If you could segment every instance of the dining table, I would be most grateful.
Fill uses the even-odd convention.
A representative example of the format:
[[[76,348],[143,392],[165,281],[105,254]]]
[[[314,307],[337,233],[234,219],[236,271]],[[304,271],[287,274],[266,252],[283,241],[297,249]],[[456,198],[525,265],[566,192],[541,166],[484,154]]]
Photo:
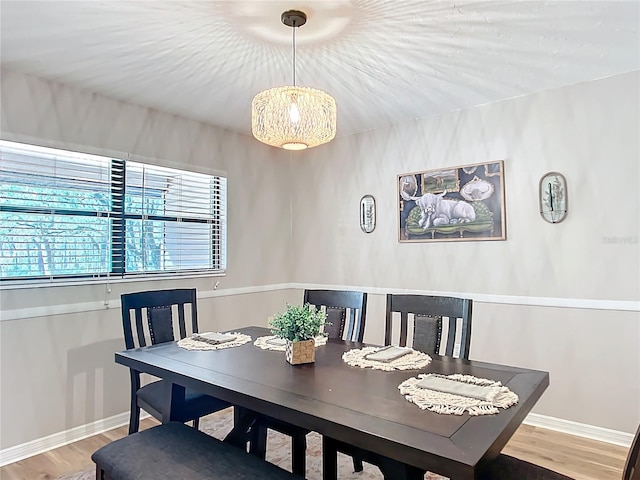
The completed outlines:
[[[353,349],[361,349],[369,344],[331,339],[316,348],[315,363],[292,365],[286,361],[284,352],[258,348],[252,341],[271,334],[268,328],[254,326],[232,330],[249,336],[253,340],[243,345],[213,350],[188,350],[170,342],[117,352],[115,358],[116,363],[164,379],[165,403],[163,422],[170,422],[176,406],[184,399],[185,387],[228,401],[236,409],[234,428],[225,440],[246,449],[252,423],[258,415],[265,415],[318,433],[329,441],[341,442],[384,457],[398,465],[406,466],[406,479],[421,478],[427,470],[455,480],[476,480],[484,466],[498,455],[549,385],[549,372],[479,361],[431,355],[432,361],[422,369],[388,371],[350,366],[343,361],[343,354]],[[518,403],[492,415],[448,415],[420,409],[401,394],[398,387],[403,381],[422,373],[433,373],[443,375],[462,374],[500,382],[518,395]],[[329,468],[333,458],[324,462],[323,480],[336,479],[335,468]]]

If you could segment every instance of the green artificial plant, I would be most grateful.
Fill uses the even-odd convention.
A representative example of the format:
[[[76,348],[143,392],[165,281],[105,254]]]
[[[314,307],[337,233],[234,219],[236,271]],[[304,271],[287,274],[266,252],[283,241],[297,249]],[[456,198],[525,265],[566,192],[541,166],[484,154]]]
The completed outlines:
[[[318,336],[323,325],[325,325],[327,316],[326,313],[307,303],[301,306],[286,304],[286,311],[275,314],[272,320],[270,320],[271,332],[275,336],[289,340],[293,342],[312,339]]]

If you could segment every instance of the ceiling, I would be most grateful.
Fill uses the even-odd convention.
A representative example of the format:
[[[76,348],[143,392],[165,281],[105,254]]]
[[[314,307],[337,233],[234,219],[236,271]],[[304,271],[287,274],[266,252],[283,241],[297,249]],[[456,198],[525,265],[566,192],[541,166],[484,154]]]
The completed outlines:
[[[338,107],[338,136],[344,135],[640,69],[640,0],[472,1],[446,0],[343,0],[114,1],[47,1],[2,0],[0,4],[0,59],[3,67],[72,85],[121,100],[193,118],[250,135],[251,100],[258,91],[292,82],[292,29],[281,24],[280,15],[285,10],[298,9],[307,13],[308,23],[296,31],[296,84],[320,88],[335,97]]]

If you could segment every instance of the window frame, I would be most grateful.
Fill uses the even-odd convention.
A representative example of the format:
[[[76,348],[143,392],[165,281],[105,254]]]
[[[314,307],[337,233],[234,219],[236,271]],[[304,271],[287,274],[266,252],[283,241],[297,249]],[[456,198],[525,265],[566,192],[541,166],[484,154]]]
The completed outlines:
[[[28,275],[16,277],[0,277],[0,287],[45,286],[90,283],[102,283],[106,281],[132,281],[219,276],[226,275],[228,221],[227,216],[227,206],[228,194],[226,173],[218,171],[204,171],[193,168],[185,169],[185,165],[172,164],[147,157],[124,154],[95,154],[67,148],[63,149],[53,146],[44,146],[36,142],[0,138],[0,150],[6,146],[16,148],[24,147],[25,151],[30,147],[53,150],[80,156],[101,157],[108,162],[108,182],[109,206],[106,211],[39,207],[35,206],[0,205],[0,212],[29,214],[73,216],[101,218],[105,216],[111,219],[111,225],[106,227],[110,231],[104,246],[110,251],[106,271],[72,274]],[[181,223],[195,223],[212,225],[209,229],[209,261],[213,268],[164,268],[157,270],[127,271],[126,247],[126,220],[138,220],[142,222],[148,220],[162,222],[162,226]],[[181,175],[195,174],[207,176],[210,183],[208,187],[213,196],[209,201],[215,206],[210,213],[211,218],[201,218],[189,217],[188,212],[181,215],[147,215],[143,213],[126,213],[127,184],[126,179],[128,162],[152,169],[170,169]],[[119,181],[117,172],[118,168],[121,175]],[[180,250],[186,249],[183,242]],[[51,178],[68,178],[63,176]]]

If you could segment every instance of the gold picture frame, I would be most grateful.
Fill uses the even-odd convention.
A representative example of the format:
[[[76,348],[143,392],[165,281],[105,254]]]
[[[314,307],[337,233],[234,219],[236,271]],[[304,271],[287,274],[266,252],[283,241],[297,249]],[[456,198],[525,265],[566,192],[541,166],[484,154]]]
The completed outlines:
[[[504,178],[504,161],[500,161],[472,164],[401,174],[397,176],[398,194],[398,234],[399,242],[470,241],[506,240],[506,220]]]

